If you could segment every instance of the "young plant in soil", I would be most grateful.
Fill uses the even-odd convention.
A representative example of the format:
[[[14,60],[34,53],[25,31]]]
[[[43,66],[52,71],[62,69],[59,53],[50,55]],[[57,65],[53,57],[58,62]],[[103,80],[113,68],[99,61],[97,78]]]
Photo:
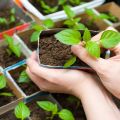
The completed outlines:
[[[30,115],[30,109],[26,106],[28,105],[26,105],[22,102],[20,102],[15,108],[14,113],[17,119],[24,120],[26,120]]]
[[[59,1],[53,0],[52,1],[46,0],[47,1],[41,0],[35,0],[37,1],[30,0],[31,3],[41,12],[46,15],[49,14],[54,13],[63,9],[61,8],[65,5],[76,6],[82,4],[89,1],[85,0],[87,1],[83,0],[57,0]]]
[[[85,28],[86,28],[84,24],[80,23],[81,18],[79,17],[76,18],[75,16],[77,15],[73,12],[75,11],[72,11],[71,7],[67,5],[63,7],[64,11],[65,12],[67,16],[67,20],[64,21],[64,25],[65,25],[69,28],[75,29],[78,30],[85,30]]]
[[[92,9],[86,9],[85,12],[88,16],[90,16],[91,19],[89,20],[88,25],[91,26],[93,25],[94,21],[99,20],[99,19],[104,20],[104,19],[109,20],[113,22],[117,22],[119,20],[114,16],[110,14],[102,13],[101,13],[98,15],[96,15]]]
[[[58,108],[57,104],[55,104],[49,101],[38,101],[37,103],[39,107],[48,112],[51,112],[51,116],[46,119],[48,119],[53,120],[56,115],[61,119],[64,120],[75,120],[74,116],[73,115],[70,110],[66,109],[58,110]]]
[[[82,38],[81,35],[79,31],[71,29],[66,29],[60,32],[55,35],[56,39],[60,42],[67,45],[76,45],[81,43],[86,49],[91,56],[95,58],[99,58],[101,53],[101,48],[109,49],[114,47],[118,44],[120,43],[120,33],[115,31],[109,30],[104,31],[101,36],[100,40],[96,42],[91,40],[91,35],[90,31],[86,28],[84,32],[84,34]],[[69,67],[75,63],[76,61],[76,56],[74,56],[70,58],[64,65],[65,69],[67,67]]]
[[[15,8],[12,8],[8,9],[4,9],[3,12],[6,14],[0,13],[0,31],[2,31],[8,29],[9,29],[22,23],[20,21],[16,16],[16,12]],[[5,11],[6,12],[4,12],[4,11]]]
[[[43,21],[42,25],[34,24],[32,25],[32,29],[36,30],[34,31],[36,32],[33,32],[32,36],[31,34],[30,42],[37,42],[40,35],[43,30],[46,30],[54,27],[55,24],[54,23],[51,19],[47,19]]]

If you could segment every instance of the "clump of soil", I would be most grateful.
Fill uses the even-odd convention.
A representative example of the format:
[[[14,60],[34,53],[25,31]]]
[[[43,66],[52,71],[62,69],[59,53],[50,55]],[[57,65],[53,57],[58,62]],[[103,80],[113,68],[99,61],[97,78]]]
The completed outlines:
[[[80,101],[81,100],[79,100],[76,98],[72,96],[65,94],[53,94],[53,95],[58,102],[59,102],[62,107],[70,110],[73,114],[75,118],[75,120],[87,120],[86,117],[83,107]]]
[[[7,53],[8,46],[7,45],[5,46],[1,46],[0,49],[0,66],[2,66],[4,68],[14,64],[26,58],[24,57],[26,56],[21,55],[21,57],[19,58],[13,54],[9,55],[8,51]]]
[[[40,2],[39,1],[29,0],[32,5],[40,11],[43,15],[47,15],[44,11],[42,7],[41,6]],[[53,7],[58,6],[58,0],[44,0],[45,3],[51,7]],[[69,0],[67,0],[67,5],[69,5],[74,7],[76,5],[71,4]],[[93,0],[91,0],[81,0],[81,2],[89,2]],[[58,10],[59,11],[63,10],[62,6],[59,6]]]
[[[14,111],[10,111],[0,116],[0,120],[18,120],[15,118]]]
[[[36,102],[33,102],[29,104],[28,107],[29,107],[31,111],[31,115],[30,116],[32,120],[46,120],[49,116],[50,118],[51,113],[50,112],[46,112],[37,105]],[[52,120],[61,120],[57,117],[56,117]]]
[[[25,83],[19,83],[18,80],[19,77],[21,72],[27,68],[25,67],[22,67],[15,69],[11,71],[10,72],[11,76],[12,76],[19,86],[25,93],[26,95],[30,95],[39,91],[41,90],[33,83],[31,79],[29,81],[31,82]]]
[[[42,64],[54,66],[63,66],[67,60],[71,58],[73,54],[72,54],[71,50],[71,46],[68,46],[61,43],[57,40],[53,37],[55,36],[50,36],[48,38],[48,36],[40,39],[40,44],[39,49],[40,47],[40,53],[39,53],[41,65]],[[86,64],[78,59],[74,65],[83,66],[87,66]]]
[[[0,107],[9,103],[13,101],[17,100],[16,96],[10,96],[12,97],[4,96],[0,96]],[[0,93],[6,92],[11,93],[14,95],[12,92],[12,90],[8,87],[5,88],[0,90]]]
[[[21,20],[20,19],[16,14],[15,17],[15,22],[7,25],[5,24],[0,24],[0,32],[5,31],[3,30],[8,30],[9,29],[17,26],[22,24]],[[1,10],[0,11],[0,18],[7,18],[5,19],[9,22],[10,21],[10,17],[11,17],[10,11],[12,7],[6,7]]]

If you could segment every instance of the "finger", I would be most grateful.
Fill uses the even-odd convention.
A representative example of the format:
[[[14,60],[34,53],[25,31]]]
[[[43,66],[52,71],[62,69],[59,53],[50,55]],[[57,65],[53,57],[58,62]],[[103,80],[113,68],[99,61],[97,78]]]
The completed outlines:
[[[55,79],[59,77],[57,76],[59,76],[63,73],[67,71],[68,70],[58,69],[60,70],[56,69],[51,69],[43,67],[42,67],[38,64],[39,63],[34,60],[35,59],[30,58],[27,60],[27,64],[31,72],[31,73],[35,75],[43,78],[51,82],[55,82]]]
[[[104,59],[100,58],[98,59],[94,58],[91,56],[89,54],[85,48],[80,45],[73,45],[75,46],[71,46],[73,47],[71,48],[73,53],[77,56],[84,62],[94,69],[95,70],[97,70],[99,66],[101,61],[104,61]]]
[[[32,80],[42,91],[55,92],[61,92],[61,90],[60,90],[58,85],[54,84],[49,82],[44,79],[43,79],[38,76],[36,76],[30,72],[29,68],[27,68],[26,71],[27,72],[29,76]]]
[[[32,59],[38,61],[38,57],[36,51],[32,52],[32,53],[30,57]]]
[[[120,44],[115,47],[111,49],[110,50],[114,52],[116,55],[120,55]]]

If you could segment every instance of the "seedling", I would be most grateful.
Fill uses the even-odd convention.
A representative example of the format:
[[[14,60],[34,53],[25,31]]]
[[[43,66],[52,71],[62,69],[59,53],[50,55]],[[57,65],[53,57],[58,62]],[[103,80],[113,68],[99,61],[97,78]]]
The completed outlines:
[[[4,37],[8,45],[9,49],[7,49],[7,50],[9,54],[13,53],[18,57],[22,56],[21,55],[21,53],[20,44],[15,44],[14,39],[11,37],[7,35],[4,35]]]
[[[98,15],[96,15],[94,11],[91,9],[86,9],[85,12],[87,15],[91,17],[91,18],[88,23],[88,25],[90,25],[91,26],[94,22],[95,20],[102,19],[102,20],[105,19],[110,20],[116,22],[118,19],[114,16],[110,14],[101,13]]]
[[[6,78],[3,74],[1,75],[0,76],[0,90],[6,88]],[[6,96],[10,97],[14,95],[13,94],[6,92],[2,92],[1,94],[0,92],[0,96]]]
[[[76,15],[75,15],[74,11],[72,11],[71,7],[67,5],[63,7],[68,19],[64,22],[64,25],[67,25],[69,29],[70,28],[78,30],[84,30],[85,29],[85,25],[81,23],[80,22],[81,18],[79,17],[80,18],[75,18]]]
[[[90,31],[86,28],[82,37],[81,38],[81,33],[79,31],[71,29],[66,29],[56,34],[55,37],[60,42],[67,45],[76,45],[80,43],[84,44],[83,45],[91,56],[95,58],[100,58],[101,51],[101,47],[107,49],[113,48],[114,47],[120,43],[120,33],[115,31],[109,30],[104,31],[101,36],[100,40],[96,42],[91,40],[91,35]],[[65,63],[64,67],[67,68],[65,67],[70,67],[72,65],[76,62],[76,58],[74,57],[71,58]]]
[[[17,119],[25,120],[26,119],[30,116],[30,111],[28,107],[27,108],[27,104],[26,106],[23,102],[20,102],[15,108],[14,113]]]
[[[58,6],[52,7],[51,7],[44,2],[44,0],[41,0],[39,1],[41,6],[43,9],[44,13],[48,14],[56,12],[58,10]]]
[[[51,19],[48,19],[44,20],[42,25],[34,24],[33,23],[32,28],[36,31],[34,32],[33,33],[30,39],[30,42],[34,42],[38,41],[38,39],[40,35],[43,30],[48,30],[46,29],[53,28],[54,27],[54,23]]]
[[[48,112],[51,112],[51,116],[48,118],[51,120],[53,120],[56,115],[58,115],[59,118],[63,120],[75,120],[74,116],[73,115],[70,110],[66,109],[58,110],[58,108],[57,104],[55,104],[49,101],[38,101],[37,103],[39,107]]]
[[[83,0],[70,0],[70,3],[74,5],[79,5],[83,2],[85,1]]]

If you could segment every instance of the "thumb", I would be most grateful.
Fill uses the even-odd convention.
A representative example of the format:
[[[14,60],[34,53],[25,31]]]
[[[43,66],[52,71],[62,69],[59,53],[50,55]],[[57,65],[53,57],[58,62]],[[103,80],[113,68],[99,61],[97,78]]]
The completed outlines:
[[[100,64],[100,62],[102,58],[97,59],[89,55],[89,54],[85,48],[80,45],[75,45],[71,47],[72,52],[77,56],[79,57],[77,58],[79,58],[84,62],[94,69],[95,70],[97,70]],[[104,60],[104,59],[103,58],[103,60]]]

